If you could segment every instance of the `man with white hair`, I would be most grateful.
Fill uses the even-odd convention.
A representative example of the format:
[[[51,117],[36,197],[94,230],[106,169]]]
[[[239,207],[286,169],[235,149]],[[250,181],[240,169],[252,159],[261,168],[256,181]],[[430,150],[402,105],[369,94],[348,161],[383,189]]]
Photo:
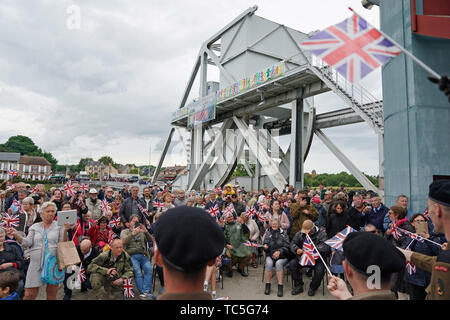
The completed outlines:
[[[82,271],[81,272],[86,277],[81,282],[81,292],[86,292],[87,290],[92,288],[90,281],[90,277],[91,273],[87,270],[89,265],[92,261],[92,260],[98,256],[100,252],[96,249],[92,247],[92,243],[88,238],[82,240],[80,244],[76,246],[76,247],[81,263],[79,266]],[[67,279],[74,273],[66,272],[64,284],[64,290],[65,296],[64,294],[63,300],[70,300],[72,294],[72,290],[67,285]]]
[[[366,224],[371,224],[375,226],[377,230],[384,233],[383,225],[384,217],[388,214],[389,210],[382,202],[381,204],[381,199],[378,195],[374,194],[373,194],[371,198],[371,209],[366,215]]]
[[[176,207],[186,205],[187,200],[185,196],[185,191],[182,189],[181,189],[177,191],[177,195],[175,200],[174,202],[174,206]]]

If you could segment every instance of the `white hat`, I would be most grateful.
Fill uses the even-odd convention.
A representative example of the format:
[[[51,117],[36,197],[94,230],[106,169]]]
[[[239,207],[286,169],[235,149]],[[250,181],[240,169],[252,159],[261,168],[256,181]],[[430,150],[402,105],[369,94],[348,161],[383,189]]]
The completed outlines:
[[[91,194],[98,193],[96,189],[95,188],[91,188],[89,192]]]

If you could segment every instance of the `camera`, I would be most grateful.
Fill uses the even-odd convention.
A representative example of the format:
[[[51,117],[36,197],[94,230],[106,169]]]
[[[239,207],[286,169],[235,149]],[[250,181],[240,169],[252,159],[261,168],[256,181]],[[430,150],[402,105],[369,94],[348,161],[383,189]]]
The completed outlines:
[[[32,197],[34,201],[35,204],[40,201],[41,197],[40,195],[33,195]]]
[[[140,222],[135,222],[134,227],[135,228],[139,228],[140,224]]]

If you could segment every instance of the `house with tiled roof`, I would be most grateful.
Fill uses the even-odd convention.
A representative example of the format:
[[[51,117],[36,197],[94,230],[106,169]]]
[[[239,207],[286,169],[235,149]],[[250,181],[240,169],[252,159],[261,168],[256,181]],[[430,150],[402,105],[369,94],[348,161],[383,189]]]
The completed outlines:
[[[19,169],[18,167],[19,174],[23,179],[38,180],[48,180],[51,175],[51,164],[46,158],[38,156],[32,156],[24,155],[20,156],[19,163]]]

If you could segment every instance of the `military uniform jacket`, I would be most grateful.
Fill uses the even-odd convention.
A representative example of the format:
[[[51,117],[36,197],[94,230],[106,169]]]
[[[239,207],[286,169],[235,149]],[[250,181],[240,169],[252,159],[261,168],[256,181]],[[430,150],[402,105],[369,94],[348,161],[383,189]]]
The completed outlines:
[[[354,296],[348,300],[397,300],[394,293],[392,291],[388,290],[378,290],[372,292],[361,294]]]
[[[433,257],[414,252],[411,256],[411,262],[418,267],[426,271],[431,272],[431,279],[430,283],[426,289],[427,295],[426,300],[450,300],[450,250],[441,251],[439,255]]]
[[[92,273],[98,273],[104,276],[107,274],[107,270],[111,268],[115,268],[117,272],[118,278],[132,278],[134,275],[130,257],[126,252],[122,252],[115,262],[111,250],[102,253],[92,260],[88,267],[88,271]]]

